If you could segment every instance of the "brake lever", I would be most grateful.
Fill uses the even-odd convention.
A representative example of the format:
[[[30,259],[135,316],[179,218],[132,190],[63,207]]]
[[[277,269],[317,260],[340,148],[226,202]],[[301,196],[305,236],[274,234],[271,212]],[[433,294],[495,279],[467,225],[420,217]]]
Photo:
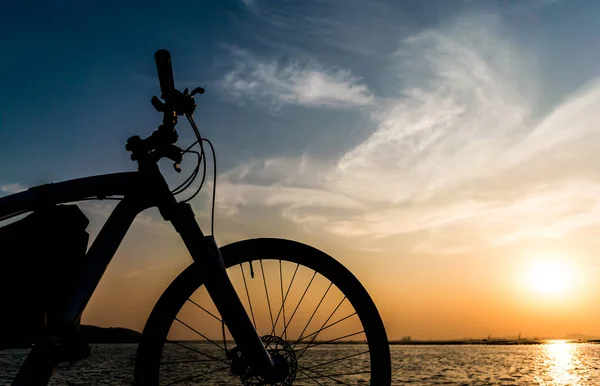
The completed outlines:
[[[160,99],[155,96],[153,96],[151,100],[151,103],[154,108],[159,112],[164,112],[166,108],[166,104],[164,102],[160,101]]]
[[[175,110],[176,115],[182,116],[183,115],[187,115],[191,116],[197,107],[196,103],[194,99],[194,95],[198,94],[200,95],[204,93],[205,89],[201,87],[196,87],[190,94],[187,88],[185,88],[183,93],[175,89],[173,93],[173,106]],[[157,97],[153,96],[151,100],[151,103],[156,110],[163,113],[167,110],[168,106]]]
[[[159,148],[155,149],[152,155],[155,161],[157,161],[164,157],[169,159],[173,161],[173,167],[176,172],[179,173],[181,172],[180,164],[182,161],[183,156],[182,155],[183,152],[181,148],[171,144],[172,145],[166,145]]]
[[[188,94],[192,96],[196,94],[203,94],[205,91],[205,89],[201,87],[197,87],[193,90],[192,90],[191,94]]]

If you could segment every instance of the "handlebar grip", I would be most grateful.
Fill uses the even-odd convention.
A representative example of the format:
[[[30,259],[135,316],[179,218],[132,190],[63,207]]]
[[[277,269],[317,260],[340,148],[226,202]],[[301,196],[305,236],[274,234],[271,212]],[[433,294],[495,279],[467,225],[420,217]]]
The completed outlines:
[[[170,52],[164,49],[161,49],[155,52],[155,59],[157,68],[161,91],[161,96],[167,103],[171,103],[173,99],[173,95],[175,87],[171,62],[171,57]]]

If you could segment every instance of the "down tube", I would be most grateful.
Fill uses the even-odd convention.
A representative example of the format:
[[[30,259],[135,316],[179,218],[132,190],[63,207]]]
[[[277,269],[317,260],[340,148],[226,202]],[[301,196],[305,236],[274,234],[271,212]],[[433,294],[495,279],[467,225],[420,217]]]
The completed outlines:
[[[74,325],[79,319],[119,246],[135,218],[140,212],[148,208],[148,206],[142,206],[131,200],[123,199],[117,205],[100,231],[86,255],[83,271],[75,291],[65,304],[64,321],[70,325]]]

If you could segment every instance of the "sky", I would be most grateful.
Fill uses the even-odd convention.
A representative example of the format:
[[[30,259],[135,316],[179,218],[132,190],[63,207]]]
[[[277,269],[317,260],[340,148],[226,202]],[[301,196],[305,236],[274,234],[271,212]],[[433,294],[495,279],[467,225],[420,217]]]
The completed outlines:
[[[572,333],[600,336],[600,285],[597,281],[600,222],[600,166],[595,162],[600,148],[600,26],[597,22],[600,3],[590,0],[303,1],[231,0],[215,2],[183,1],[167,8],[161,2],[65,1],[10,3],[0,15],[0,194],[7,195],[39,184],[136,169],[123,145],[131,135],[148,136],[161,121],[149,102],[159,91],[153,54],[160,47],[170,50],[177,87],[203,86],[207,92],[197,99],[196,121],[203,135],[215,144],[218,162],[215,235],[220,245],[252,237],[282,237],[308,243],[336,257],[361,280],[377,304],[391,340],[407,336],[423,339],[499,336],[561,336]],[[170,281],[191,261],[180,239],[153,209],[141,214],[115,256],[83,317],[84,323],[142,329],[150,310]],[[103,201],[80,204],[91,221],[88,231],[93,238],[114,205]],[[203,230],[209,231],[210,188],[191,201]],[[191,143],[193,134],[186,122],[177,125],[181,144]],[[172,187],[181,179],[166,161],[161,166]],[[195,167],[189,159],[181,175]]]

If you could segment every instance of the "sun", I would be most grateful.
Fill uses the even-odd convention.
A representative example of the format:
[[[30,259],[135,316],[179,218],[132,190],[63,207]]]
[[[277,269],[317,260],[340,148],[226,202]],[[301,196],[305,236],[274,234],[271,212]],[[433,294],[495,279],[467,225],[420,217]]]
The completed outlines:
[[[568,267],[564,262],[553,259],[546,260],[538,260],[532,265],[527,279],[531,288],[538,293],[550,295],[563,293],[568,290],[572,280],[572,276]]]

